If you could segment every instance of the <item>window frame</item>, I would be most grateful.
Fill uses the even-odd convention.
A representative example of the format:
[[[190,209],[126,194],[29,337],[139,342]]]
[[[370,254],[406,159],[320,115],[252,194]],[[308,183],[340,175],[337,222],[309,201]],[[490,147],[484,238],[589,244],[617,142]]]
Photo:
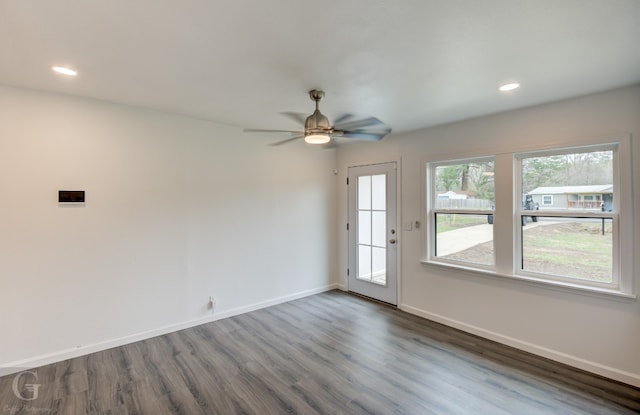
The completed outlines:
[[[441,267],[458,270],[472,277],[485,278],[502,278],[518,283],[574,293],[598,296],[611,299],[633,300],[637,299],[636,291],[638,287],[634,270],[635,265],[636,242],[634,235],[635,224],[634,203],[632,167],[631,134],[625,133],[559,140],[553,143],[541,144],[524,143],[512,146],[498,147],[494,153],[463,151],[456,153],[443,153],[433,152],[423,159],[424,177],[422,196],[423,206],[422,257],[419,261],[426,266]],[[516,231],[521,225],[516,221],[522,217],[515,214],[521,207],[521,200],[512,196],[519,194],[516,185],[521,174],[516,168],[515,154],[533,154],[541,156],[567,150],[576,151],[581,148],[595,151],[616,148],[617,166],[614,170],[614,180],[617,191],[611,202],[616,209],[618,223],[614,264],[617,268],[618,286],[613,288],[583,284],[581,279],[555,280],[516,273],[517,261]],[[469,263],[445,261],[433,255],[434,233],[432,209],[432,194],[435,190],[432,166],[451,164],[462,161],[489,159],[494,161],[495,198],[493,232],[495,267],[484,267]],[[605,217],[611,217],[611,212],[605,212]],[[532,211],[527,211],[527,216],[531,216]]]
[[[620,205],[619,198],[619,145],[615,143],[601,145],[573,146],[541,151],[526,151],[513,154],[514,162],[513,177],[515,181],[514,199],[521,200],[515,196],[523,194],[522,163],[524,159],[537,157],[605,151],[612,151],[613,189],[614,208],[611,212],[591,211],[586,212],[577,210],[550,208],[542,210],[524,210],[521,203],[514,203],[515,212],[514,227],[515,232],[514,245],[514,256],[515,260],[514,275],[520,277],[537,279],[554,283],[562,283],[615,291],[619,291],[621,286],[620,279],[619,215],[618,210]],[[604,283],[571,277],[524,270],[522,266],[523,260],[523,228],[522,224],[523,217],[548,217],[572,219],[612,219],[612,283]],[[579,194],[578,199],[583,201],[584,195]]]
[[[459,214],[488,215],[495,215],[495,205],[491,210],[473,209],[448,209],[436,208],[436,201],[438,198],[438,193],[436,189],[436,176],[435,171],[438,167],[458,165],[460,164],[484,162],[492,162],[494,166],[494,178],[495,176],[495,156],[477,156],[435,161],[426,163],[427,177],[427,196],[426,200],[428,225],[426,226],[428,235],[427,240],[427,262],[454,266],[467,269],[476,269],[486,271],[495,271],[496,257],[494,244],[492,265],[469,262],[445,258],[436,256],[437,238],[437,227],[435,222],[437,214]],[[495,231],[492,239],[495,241]]]
[[[553,195],[542,195],[541,199],[542,205],[543,206],[553,206],[554,204],[554,199]],[[549,201],[551,202],[547,203],[545,202],[545,198],[549,198]]]

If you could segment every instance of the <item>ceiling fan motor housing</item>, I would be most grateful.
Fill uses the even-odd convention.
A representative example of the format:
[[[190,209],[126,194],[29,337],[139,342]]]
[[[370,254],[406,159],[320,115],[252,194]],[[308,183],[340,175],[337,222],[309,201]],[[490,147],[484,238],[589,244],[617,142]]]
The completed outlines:
[[[313,114],[306,118],[305,125],[305,134],[312,134],[316,133],[322,134],[326,134],[331,132],[331,125],[328,118],[324,115],[317,109],[316,109]]]
[[[316,105],[316,108],[313,114],[306,118],[305,125],[305,136],[318,134],[325,135],[331,134],[332,130],[331,125],[327,117],[319,111],[319,101],[324,97],[324,93],[322,90],[314,89],[309,91],[310,99],[314,101]]]

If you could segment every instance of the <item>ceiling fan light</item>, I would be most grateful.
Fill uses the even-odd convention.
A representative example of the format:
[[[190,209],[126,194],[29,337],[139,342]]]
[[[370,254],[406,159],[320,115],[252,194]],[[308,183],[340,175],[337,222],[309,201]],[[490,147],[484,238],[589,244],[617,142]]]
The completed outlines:
[[[74,70],[66,67],[58,66],[52,66],[51,69],[55,72],[64,75],[68,76],[73,77],[77,76],[78,72]]]
[[[501,92],[505,92],[512,91],[519,88],[520,86],[520,84],[516,82],[514,82],[510,83],[504,84],[499,87],[499,89]]]
[[[310,134],[305,136],[305,142],[309,144],[324,144],[329,142],[330,140],[330,135],[328,134],[316,133],[312,133]]]

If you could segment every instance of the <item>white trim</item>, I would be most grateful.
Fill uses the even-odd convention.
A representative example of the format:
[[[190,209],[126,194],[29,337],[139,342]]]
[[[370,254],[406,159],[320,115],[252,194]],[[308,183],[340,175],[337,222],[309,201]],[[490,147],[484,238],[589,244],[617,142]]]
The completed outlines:
[[[486,216],[495,214],[495,209],[489,209],[485,210],[477,209],[457,209],[437,208],[433,208],[433,213],[444,214],[461,214],[478,215],[478,216],[482,215]]]
[[[617,369],[561,352],[487,330],[414,307],[402,303],[399,307],[402,311],[458,329],[499,343],[543,357],[580,369],[618,381],[640,388],[640,374],[628,372]]]
[[[423,209],[426,244],[426,250],[422,250],[426,255],[426,261],[429,263],[447,263],[464,268],[465,266],[475,267],[488,270],[496,270],[495,244],[493,251],[493,264],[476,264],[471,262],[459,260],[443,258],[436,255],[437,241],[437,234],[434,226],[437,214],[463,214],[483,216],[495,215],[495,209],[462,209],[440,208],[436,207],[437,194],[436,187],[436,170],[438,167],[453,166],[466,163],[493,163],[494,174],[496,167],[496,157],[493,155],[484,155],[484,156],[461,158],[456,158],[451,160],[433,161],[427,161],[424,165],[426,169],[426,187],[422,186],[425,192],[425,209]],[[491,242],[495,243],[495,233]]]
[[[586,152],[595,152],[615,150],[621,137],[599,140],[595,137],[591,139],[595,141],[585,140],[585,144],[566,144],[559,146],[550,146],[540,150],[526,150],[518,151],[514,155],[516,159],[544,157],[562,154],[567,154],[574,149],[583,150]]]
[[[396,234],[398,237],[396,247],[397,251],[396,266],[396,277],[397,299],[396,304],[401,304],[403,300],[402,295],[402,274],[403,252],[404,228],[402,203],[403,199],[402,189],[403,181],[403,168],[402,164],[403,160],[401,156],[397,161],[396,188]]]
[[[595,148],[607,146],[613,144],[618,144],[622,141],[630,139],[631,135],[630,131],[620,131],[622,132],[589,136],[556,137],[555,142],[542,145],[528,142],[526,143],[521,143],[514,139],[511,147],[506,147],[497,152],[493,151],[488,154],[485,149],[480,149],[472,151],[464,151],[453,153],[449,152],[441,153],[431,150],[422,160],[423,164],[430,163],[438,163],[444,161],[452,161],[492,157],[496,158],[501,155],[507,155],[511,156],[517,153],[537,153],[543,156],[546,151],[553,152],[572,147],[587,147],[592,146]]]
[[[459,265],[458,263],[447,263],[443,261],[430,261],[423,258],[420,262],[426,266],[435,266],[447,269],[469,272],[473,276],[502,278],[505,281],[541,286],[546,288],[579,294],[593,295],[608,299],[637,300],[638,296],[632,293],[626,293],[619,290],[612,289],[573,283],[569,281],[562,281],[545,278],[536,278],[536,276],[505,273],[487,269],[480,268],[477,264],[471,264],[468,266]]]
[[[353,291],[390,304],[397,305],[400,300],[400,271],[402,238],[401,233],[402,228],[400,204],[401,200],[401,159],[369,164],[347,166],[347,177],[349,185],[347,189],[347,222],[350,226],[347,235],[348,268],[352,274],[347,275],[347,291]],[[394,264],[387,257],[387,270],[394,270],[395,276],[388,277],[385,285],[379,284],[363,284],[363,280],[356,278],[355,272],[357,268],[357,259],[355,239],[355,233],[357,229],[356,211],[351,207],[357,204],[357,170],[366,170],[365,175],[384,173],[387,177],[391,176],[395,177],[395,204],[388,206],[387,227],[393,222],[388,219],[392,217],[395,222],[395,235],[396,243],[394,247],[387,246],[387,249],[396,249]]]
[[[584,144],[566,145],[559,148],[541,151],[519,152],[512,155],[514,160],[512,174],[516,181],[514,195],[514,221],[513,226],[515,230],[513,239],[515,264],[513,271],[514,276],[531,277],[542,280],[547,279],[551,281],[556,280],[564,281],[569,280],[578,286],[603,288],[631,295],[633,291],[632,275],[624,275],[622,271],[633,261],[633,255],[623,253],[621,246],[632,245],[633,241],[619,226],[621,213],[625,213],[628,207],[632,207],[632,199],[625,204],[621,203],[623,193],[631,193],[631,186],[624,186],[621,181],[621,177],[631,176],[632,172],[624,164],[624,159],[620,153],[630,153],[630,137],[620,137],[617,141],[609,140],[600,144]],[[569,218],[611,218],[613,233],[612,260],[613,266],[611,283],[600,283],[563,276],[556,276],[549,274],[531,272],[521,269],[523,251],[521,246],[523,227],[519,226],[522,216],[543,216]],[[613,212],[590,211],[585,212],[572,209],[535,211],[532,215],[523,209],[518,195],[524,194],[522,187],[522,166],[523,160],[534,157],[543,157],[558,155],[593,152],[595,151],[611,151],[613,159],[613,179],[611,184],[613,195]],[[633,228],[632,217],[628,217],[628,228]]]
[[[584,139],[532,148],[526,146],[517,150],[501,151],[489,156],[485,153],[475,156],[467,153],[441,156],[432,153],[423,163],[425,171],[422,187],[422,217],[424,221],[422,240],[422,263],[455,267],[487,273],[493,271],[497,275],[522,280],[548,281],[550,286],[561,285],[567,288],[591,291],[636,299],[635,252],[637,241],[633,232],[634,226],[633,190],[632,185],[633,167],[631,161],[631,137],[629,133],[620,133],[615,135],[589,137]],[[469,160],[493,159],[495,171],[502,169],[495,182],[494,237],[494,265],[487,270],[484,266],[460,261],[446,260],[435,256],[434,212],[453,213],[453,209],[436,209],[432,192],[435,188],[434,167]],[[519,246],[522,231],[521,216],[575,217],[596,218],[612,218],[614,230],[613,245],[613,283],[604,285],[578,279],[557,283],[556,278],[546,275],[525,275],[519,268],[522,252]],[[566,153],[579,150],[590,151],[612,150],[614,159],[614,175],[612,184],[615,189],[613,202],[614,212],[564,210],[552,209],[540,211],[523,211],[520,198],[513,196],[522,194],[520,176],[522,158]],[[493,212],[465,210],[455,211],[461,213],[487,214]],[[507,215],[498,215],[499,210]]]
[[[464,157],[461,158],[457,157],[453,159],[443,159],[436,161],[432,161],[428,163],[434,168],[445,166],[454,166],[460,164],[464,164],[468,162],[495,162],[495,156],[491,154],[487,155],[485,154],[484,156],[480,156]]]
[[[18,361],[0,364],[0,376],[16,373],[24,370],[54,363],[125,345],[193,327],[230,317],[306,297],[335,289],[343,289],[340,284],[335,283],[322,287],[308,290],[224,311],[211,315],[142,332],[118,338],[75,347]]]

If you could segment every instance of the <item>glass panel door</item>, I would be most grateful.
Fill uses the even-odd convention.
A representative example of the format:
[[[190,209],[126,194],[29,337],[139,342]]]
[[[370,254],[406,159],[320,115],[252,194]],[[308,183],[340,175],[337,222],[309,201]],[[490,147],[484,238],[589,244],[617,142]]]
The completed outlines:
[[[349,168],[349,266],[348,275],[350,291],[393,304],[397,304],[397,271],[396,198],[396,166],[394,162],[374,165],[354,167]]]

